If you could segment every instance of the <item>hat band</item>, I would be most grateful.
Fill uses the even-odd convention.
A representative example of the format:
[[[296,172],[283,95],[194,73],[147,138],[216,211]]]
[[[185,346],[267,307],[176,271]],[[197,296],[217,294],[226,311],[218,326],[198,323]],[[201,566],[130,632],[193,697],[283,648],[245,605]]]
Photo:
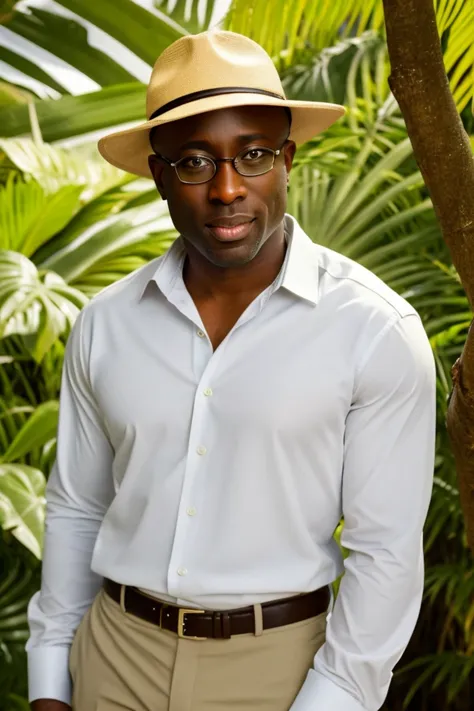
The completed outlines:
[[[221,87],[218,88],[203,90],[184,95],[167,103],[153,112],[148,120],[151,120],[173,109],[185,104],[213,96],[236,93],[250,93],[264,95],[279,99],[285,101],[285,96],[269,91],[257,88],[243,87]]]

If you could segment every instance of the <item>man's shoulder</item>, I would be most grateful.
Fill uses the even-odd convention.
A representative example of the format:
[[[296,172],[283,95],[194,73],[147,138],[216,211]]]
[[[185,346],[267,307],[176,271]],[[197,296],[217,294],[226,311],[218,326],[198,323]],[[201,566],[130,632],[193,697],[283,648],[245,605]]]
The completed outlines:
[[[317,252],[321,285],[321,297],[337,288],[342,289],[346,298],[350,296],[362,307],[366,306],[370,309],[376,308],[387,313],[397,313],[400,318],[417,313],[413,306],[404,298],[394,290],[373,272],[352,259],[325,246],[314,244],[314,248]]]

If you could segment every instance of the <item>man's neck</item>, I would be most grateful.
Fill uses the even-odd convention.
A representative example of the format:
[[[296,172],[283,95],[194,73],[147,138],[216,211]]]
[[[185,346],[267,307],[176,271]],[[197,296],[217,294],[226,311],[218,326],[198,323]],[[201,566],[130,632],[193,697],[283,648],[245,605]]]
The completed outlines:
[[[253,260],[244,266],[224,268],[214,265],[196,250],[186,244],[187,255],[183,271],[183,278],[187,288],[193,297],[205,299],[210,298],[223,301],[229,299],[234,300],[259,293],[268,287],[275,279],[279,273],[285,258],[286,246],[283,224],[282,229],[270,237]]]

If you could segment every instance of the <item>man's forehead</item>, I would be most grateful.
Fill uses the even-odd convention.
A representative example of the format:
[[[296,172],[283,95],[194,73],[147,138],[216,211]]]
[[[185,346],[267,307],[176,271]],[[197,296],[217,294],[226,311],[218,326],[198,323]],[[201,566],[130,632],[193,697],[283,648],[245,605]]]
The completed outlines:
[[[267,138],[272,138],[288,126],[288,119],[283,108],[278,107],[256,106],[242,106],[223,109],[188,117],[181,120],[158,126],[154,132],[157,138],[163,137],[167,140],[175,139],[182,144],[192,140],[204,140],[216,135],[217,130],[228,139],[242,142]]]

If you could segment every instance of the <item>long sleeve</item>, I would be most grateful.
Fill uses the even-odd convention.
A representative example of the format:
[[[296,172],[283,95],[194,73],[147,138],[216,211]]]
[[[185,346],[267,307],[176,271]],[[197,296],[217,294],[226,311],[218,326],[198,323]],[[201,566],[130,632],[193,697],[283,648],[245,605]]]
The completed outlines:
[[[360,367],[356,383],[353,404],[346,420],[342,496],[344,523],[342,544],[350,551],[336,602],[328,621],[326,642],[320,650],[291,711],[378,711],[387,695],[393,668],[402,655],[412,634],[420,611],[424,581],[422,533],[432,491],[435,435],[435,367],[430,345],[418,316],[413,314],[402,318],[394,317],[380,333]]]
[[[91,390],[87,374],[86,355],[88,351],[83,338],[85,312],[83,311],[76,322],[67,345],[62,377],[56,462],[51,473],[46,492],[47,503],[45,545],[41,589],[30,601],[28,613],[31,636],[27,642],[30,701],[40,698],[54,698],[70,704],[71,688],[68,666],[69,652],[75,631],[84,613],[90,605],[101,584],[100,578],[91,572],[90,565],[96,538],[104,515],[113,497],[112,470],[113,452],[104,430]]]

